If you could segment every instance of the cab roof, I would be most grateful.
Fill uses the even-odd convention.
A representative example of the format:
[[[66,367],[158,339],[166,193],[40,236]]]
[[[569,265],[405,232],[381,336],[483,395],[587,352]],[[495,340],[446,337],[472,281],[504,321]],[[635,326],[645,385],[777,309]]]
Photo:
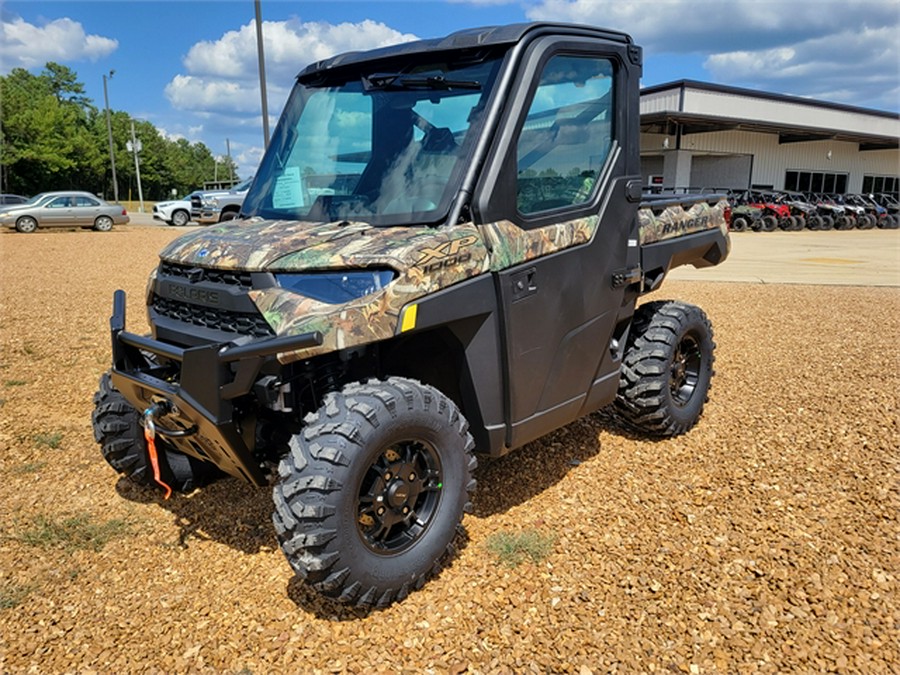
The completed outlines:
[[[631,37],[625,33],[592,26],[560,23],[535,22],[475,28],[458,31],[444,37],[414,41],[372,50],[347,52],[310,64],[296,76],[302,80],[334,70],[370,62],[427,53],[432,56],[436,53],[514,44],[526,37],[537,37],[541,35],[579,36],[592,37],[628,45],[633,44]]]

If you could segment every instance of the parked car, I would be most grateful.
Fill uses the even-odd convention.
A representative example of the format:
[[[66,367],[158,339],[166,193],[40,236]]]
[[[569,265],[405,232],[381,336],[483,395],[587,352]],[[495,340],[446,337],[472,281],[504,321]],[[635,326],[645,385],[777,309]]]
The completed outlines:
[[[52,227],[59,226],[92,228],[98,231],[108,231],[116,224],[124,224],[129,222],[129,216],[123,206],[110,204],[90,193],[78,191],[57,191],[38,194],[23,204],[11,207],[0,213],[0,226],[14,227],[18,232],[28,233],[33,232],[39,227]]]
[[[191,198],[195,195],[202,194],[198,191],[189,194],[177,200],[157,203],[153,208],[153,218],[164,222],[171,226],[183,227],[192,219],[191,208]]]
[[[0,206],[6,206],[22,204],[28,201],[28,197],[20,195],[14,194],[0,194]]]

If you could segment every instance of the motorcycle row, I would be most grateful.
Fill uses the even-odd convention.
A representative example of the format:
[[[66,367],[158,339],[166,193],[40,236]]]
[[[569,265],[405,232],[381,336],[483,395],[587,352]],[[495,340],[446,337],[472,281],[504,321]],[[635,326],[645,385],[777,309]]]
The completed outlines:
[[[731,207],[730,229],[735,232],[752,231],[770,232],[779,229],[786,231],[810,230],[893,229],[900,227],[900,202],[893,194],[827,194],[747,190],[739,192],[731,192],[728,196]]]

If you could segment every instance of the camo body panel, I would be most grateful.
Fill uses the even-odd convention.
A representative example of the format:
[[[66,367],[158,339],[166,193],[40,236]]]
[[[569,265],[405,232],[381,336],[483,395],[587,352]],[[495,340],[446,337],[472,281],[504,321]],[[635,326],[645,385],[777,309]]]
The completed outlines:
[[[728,231],[725,215],[728,204],[724,199],[713,206],[704,201],[693,204],[687,211],[680,205],[669,206],[656,215],[650,207],[639,208],[638,215],[640,244],[644,245],[667,240],[702,231],[718,228],[726,235]]]
[[[518,264],[557,252],[564,249],[590,241],[596,232],[599,222],[599,216],[592,216],[562,223],[525,231],[509,221],[501,221],[481,226],[481,230],[488,244],[491,254],[490,267],[491,271],[497,272]]]
[[[404,267],[409,264],[409,251],[434,243],[438,231],[428,227],[377,228],[365,223],[327,224],[298,221],[277,221],[252,219],[244,221],[232,221],[188,234],[175,240],[160,255],[161,259],[182,264],[223,269],[238,269],[243,271],[310,270],[341,269],[358,256],[367,259],[376,257],[385,262],[389,260]]]
[[[341,305],[326,304],[280,288],[273,288],[251,291],[249,295],[277,335],[293,335],[316,331],[322,334],[323,342],[319,347],[279,354],[279,361],[286,363],[325,353],[388,339],[398,332],[402,307],[423,297],[488,271],[488,253],[474,226],[466,225],[439,232],[430,228],[426,246],[424,238],[416,237],[404,246],[382,253],[359,251],[343,253],[343,257],[323,256],[318,261],[332,268],[353,269],[390,266],[399,272],[398,277],[383,290]],[[289,262],[308,264],[314,260],[301,251],[280,260],[268,268],[273,271],[297,271],[298,265]]]
[[[599,216],[592,216],[527,231],[506,220],[479,226],[469,223],[452,227],[409,227],[381,228],[362,223],[329,224],[255,219],[230,222],[184,235],[170,244],[159,256],[166,261],[209,268],[288,273],[372,268],[396,270],[397,276],[385,289],[342,305],[327,304],[278,287],[249,291],[250,298],[279,337],[317,331],[323,335],[323,343],[317,347],[278,355],[281,362],[286,363],[317,355],[387,339],[398,334],[403,307],[433,293],[489,271],[497,272],[592,240],[599,225]],[[724,207],[710,207],[704,202],[688,210],[670,208],[655,217],[649,209],[641,209],[642,243],[658,241],[724,224]]]

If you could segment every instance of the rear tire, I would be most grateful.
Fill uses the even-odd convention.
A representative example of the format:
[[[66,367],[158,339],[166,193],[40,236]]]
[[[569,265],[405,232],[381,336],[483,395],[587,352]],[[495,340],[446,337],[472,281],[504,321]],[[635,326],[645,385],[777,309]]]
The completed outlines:
[[[100,379],[99,388],[93,399],[95,407],[91,417],[95,441],[100,444],[103,457],[113,469],[138,485],[160,489],[164,489],[155,481],[138,412],[112,384],[109,373],[105,373]],[[156,440],[160,468],[161,480],[177,492],[187,492],[210,482],[220,475],[218,468],[211,464],[175,451],[161,437]]]
[[[109,216],[101,215],[96,218],[94,222],[93,229],[96,231],[106,232],[110,231],[113,227],[113,220]]]
[[[618,394],[614,405],[618,418],[630,429],[640,434],[655,437],[672,437],[689,431],[699,419],[707,400],[712,378],[715,346],[711,324],[700,307],[674,301],[659,301],[643,305],[636,310],[622,366]]]
[[[349,384],[339,392],[328,394],[320,410],[306,417],[304,430],[290,440],[291,450],[279,464],[279,478],[273,492],[275,510],[272,518],[282,549],[296,574],[323,596],[359,606],[386,606],[420,587],[451,557],[463,513],[470,510],[475,468],[474,445],[467,423],[454,403],[434,388],[402,377],[362,384]]]

